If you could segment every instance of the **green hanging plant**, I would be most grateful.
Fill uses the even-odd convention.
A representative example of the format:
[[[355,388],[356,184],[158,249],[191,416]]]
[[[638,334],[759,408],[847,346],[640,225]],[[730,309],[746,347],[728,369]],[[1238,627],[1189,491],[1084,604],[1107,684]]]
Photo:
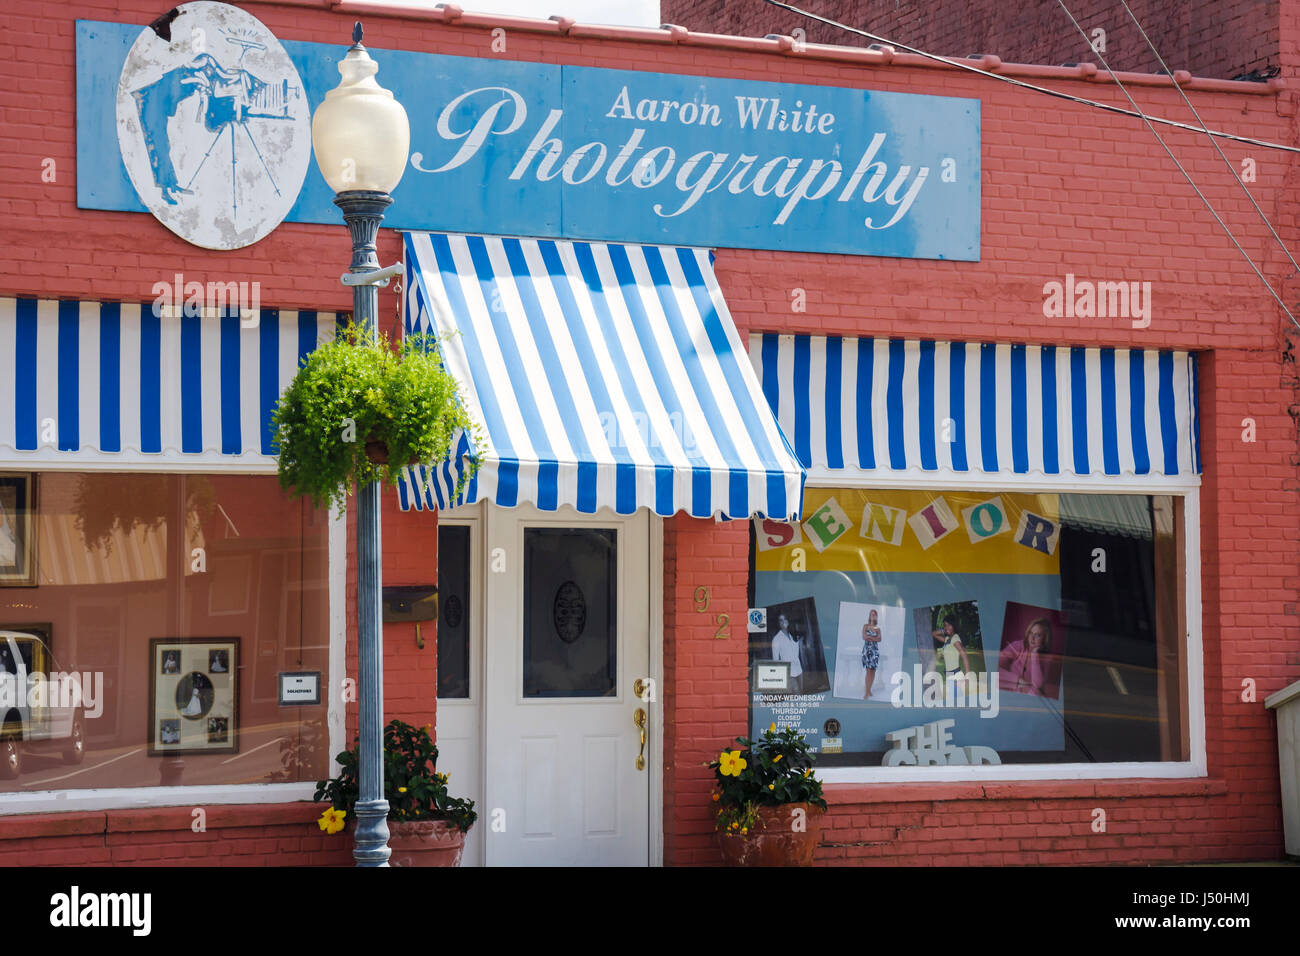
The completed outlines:
[[[385,334],[368,333],[351,322],[333,340],[310,352],[274,412],[275,439],[279,446],[278,474],[281,486],[293,495],[310,497],[319,508],[331,505],[341,508],[354,483],[377,481],[393,487],[407,464],[434,464],[446,458],[457,430],[476,431],[459,399],[457,384],[423,335],[408,335],[395,345]],[[462,487],[474,470],[473,462],[460,481]]]

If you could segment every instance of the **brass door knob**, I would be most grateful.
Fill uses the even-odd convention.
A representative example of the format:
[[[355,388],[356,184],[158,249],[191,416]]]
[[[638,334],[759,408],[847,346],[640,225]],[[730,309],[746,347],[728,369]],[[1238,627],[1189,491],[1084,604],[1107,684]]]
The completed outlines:
[[[647,716],[646,711],[642,708],[637,708],[634,713],[634,725],[640,730],[640,751],[636,759],[635,764],[637,770],[641,771],[645,769],[646,763],[644,756],[644,750],[647,738],[646,730],[647,720]]]

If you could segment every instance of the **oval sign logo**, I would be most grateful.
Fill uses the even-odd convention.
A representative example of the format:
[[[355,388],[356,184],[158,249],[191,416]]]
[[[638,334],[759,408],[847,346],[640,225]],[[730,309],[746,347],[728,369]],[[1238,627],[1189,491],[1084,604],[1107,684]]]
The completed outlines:
[[[203,1],[182,4],[168,26],[144,29],[127,55],[118,84],[116,115],[119,149],[137,195],[159,221],[187,242],[209,249],[229,250],[251,245],[269,234],[285,217],[298,197],[311,155],[310,112],[299,73],[274,35],[255,17],[229,4]]]

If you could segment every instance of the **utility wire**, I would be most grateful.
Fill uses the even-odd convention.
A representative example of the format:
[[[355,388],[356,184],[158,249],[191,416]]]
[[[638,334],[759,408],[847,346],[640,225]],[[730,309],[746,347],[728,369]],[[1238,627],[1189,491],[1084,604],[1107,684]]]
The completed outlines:
[[[1170,148],[1156,130],[1151,120],[1141,110],[1127,89],[1111,71],[1113,79],[1157,141],[1202,201],[1210,213],[1293,324],[1300,329],[1300,324],[1251,258],[1246,252]],[[1070,11],[1063,0],[1057,0],[1058,4],[1091,49],[1093,49],[1105,68],[1110,71],[1103,54],[1093,48],[1087,34]]]
[[[1300,148],[1210,130],[1202,123],[1200,127],[1145,114],[1109,66],[1102,54],[1094,49],[1085,32],[1062,1],[1058,3],[1093,51],[1131,105],[1133,110],[1101,103],[982,70],[974,66],[924,51],[801,9],[780,0],[763,0],[767,3],[812,20],[964,70],[1047,95],[1111,112],[1141,119],[1192,187],[1216,221],[1292,323],[1300,329],[1300,324],[1226,225],[1216,211],[1155,129],[1152,123],[1157,123],[1221,138],[1292,152],[1300,152]]]
[[[803,17],[949,66],[1024,89],[1098,109],[1194,132],[1205,132],[1212,136],[1266,148],[1296,153],[1300,153],[1299,147],[1213,130],[1159,117],[1147,117],[1139,111],[1134,111],[1019,80],[1015,78],[984,70],[970,64],[921,50],[801,9],[781,0],[761,0],[766,3]]]
[[[1236,167],[1223,152],[1212,134],[1207,137],[1232,174],[1296,272],[1300,272],[1300,266],[1287,248],[1270,221],[1251,193],[1238,173]],[[1129,6],[1127,0],[1119,0],[1145,41],[1165,73],[1171,73],[1165,61]],[[1210,132],[1203,119],[1179,84],[1174,84],[1180,95],[1204,131],[1209,135]]]

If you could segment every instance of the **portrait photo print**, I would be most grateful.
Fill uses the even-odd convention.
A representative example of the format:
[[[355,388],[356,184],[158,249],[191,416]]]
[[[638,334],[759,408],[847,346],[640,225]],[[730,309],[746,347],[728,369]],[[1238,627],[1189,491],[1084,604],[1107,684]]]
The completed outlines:
[[[965,600],[918,608],[913,612],[917,645],[924,671],[934,670],[942,674],[965,672],[976,673],[986,670],[979,613],[978,600]]]
[[[833,697],[890,703],[892,675],[902,669],[902,657],[907,611],[901,607],[847,602],[841,602],[835,656]]]
[[[750,664],[765,661],[788,661],[791,669],[790,694],[814,694],[830,690],[830,684],[825,651],[822,643],[814,599],[810,597],[767,606],[767,631],[750,635]]]
[[[1057,610],[1007,601],[1004,617],[1000,649],[997,662],[999,689],[1001,693],[1023,693],[1055,700],[1059,699],[1067,631],[1065,614]]]

